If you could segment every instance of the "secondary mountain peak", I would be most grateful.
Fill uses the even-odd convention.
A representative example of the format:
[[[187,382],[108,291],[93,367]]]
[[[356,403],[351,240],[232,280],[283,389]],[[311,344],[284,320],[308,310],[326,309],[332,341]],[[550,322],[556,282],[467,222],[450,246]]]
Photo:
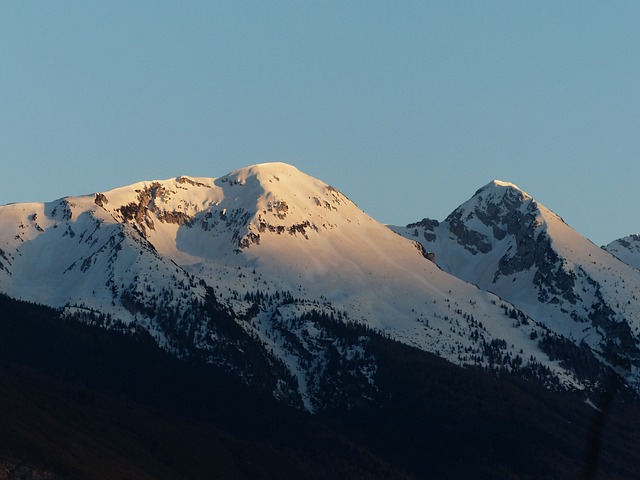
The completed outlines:
[[[428,252],[432,253],[438,265],[447,272],[499,295],[533,318],[538,319],[551,329],[571,339],[577,346],[586,345],[612,365],[623,366],[624,376],[636,390],[640,384],[636,373],[640,360],[640,324],[636,312],[640,310],[640,278],[634,270],[585,238],[565,223],[560,217],[514,185],[506,182],[493,181],[478,190],[473,197],[452,212],[443,222],[427,221],[393,229],[406,237],[416,237]],[[632,264],[635,238],[629,238],[610,245],[607,249]]]
[[[493,180],[475,192],[472,198],[463,204],[454,211],[452,215],[467,215],[473,212],[478,215],[481,221],[486,224],[490,220],[493,224],[497,219],[495,217],[501,214],[506,216],[512,211],[526,209],[533,201],[535,209],[535,205],[531,196],[512,183],[499,180]]]
[[[500,242],[508,236],[516,234],[527,235],[532,234],[535,229],[544,223],[539,205],[534,201],[532,197],[511,183],[494,180],[480,189],[467,201],[454,210],[445,220],[446,227],[440,227],[450,230],[456,242],[472,255],[480,253],[485,254],[494,250],[496,242]],[[426,238],[433,240],[431,233],[427,232]]]
[[[522,191],[518,186],[510,182],[497,179],[495,179],[490,182],[484,186],[479,189],[476,193],[477,194],[482,191],[492,190],[492,189],[496,190],[503,189],[512,189]]]

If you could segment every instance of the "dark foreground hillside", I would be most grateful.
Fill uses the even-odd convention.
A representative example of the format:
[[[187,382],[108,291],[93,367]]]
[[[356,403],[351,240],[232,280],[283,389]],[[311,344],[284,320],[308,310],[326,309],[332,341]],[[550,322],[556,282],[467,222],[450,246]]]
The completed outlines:
[[[31,472],[33,478],[65,479],[338,478],[358,478],[625,479],[640,478],[640,409],[635,401],[617,392],[592,400],[603,409],[599,412],[574,395],[550,393],[536,385],[508,376],[498,379],[486,372],[461,369],[431,355],[371,334],[371,349],[381,365],[377,374],[379,397],[348,411],[340,406],[314,417],[277,403],[267,393],[248,388],[214,368],[180,361],[158,349],[149,337],[141,333],[127,335],[60,319],[54,310],[0,298],[0,478],[20,478],[20,472]]]

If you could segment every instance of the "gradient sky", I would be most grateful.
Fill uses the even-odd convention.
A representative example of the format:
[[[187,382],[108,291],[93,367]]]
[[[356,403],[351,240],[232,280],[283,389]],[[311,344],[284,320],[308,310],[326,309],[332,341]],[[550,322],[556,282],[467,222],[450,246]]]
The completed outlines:
[[[20,0],[0,3],[0,202],[50,201],[63,196],[97,192],[143,180],[163,179],[183,175],[217,177],[255,162],[285,161],[341,190],[369,214],[383,223],[404,224],[427,217],[441,220],[493,178],[514,182],[598,245],[640,230],[640,2],[634,1],[281,1],[42,1]]]

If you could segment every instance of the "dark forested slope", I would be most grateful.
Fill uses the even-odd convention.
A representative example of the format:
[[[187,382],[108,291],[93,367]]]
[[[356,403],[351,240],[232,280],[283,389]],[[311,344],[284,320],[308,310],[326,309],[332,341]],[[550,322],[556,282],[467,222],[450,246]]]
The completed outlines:
[[[594,409],[575,395],[554,393],[518,378],[457,367],[434,356],[384,338],[355,326],[340,326],[345,335],[369,336],[369,348],[378,361],[377,394],[367,401],[336,394],[333,406],[314,416],[276,402],[269,392],[247,387],[236,378],[196,361],[181,361],[159,349],[146,333],[108,330],[61,318],[55,310],[0,297],[0,462],[6,468],[30,468],[43,478],[135,479],[224,478],[594,478],[618,479],[637,478],[640,474],[636,453],[640,450],[638,405],[615,384],[594,402],[601,410]]]

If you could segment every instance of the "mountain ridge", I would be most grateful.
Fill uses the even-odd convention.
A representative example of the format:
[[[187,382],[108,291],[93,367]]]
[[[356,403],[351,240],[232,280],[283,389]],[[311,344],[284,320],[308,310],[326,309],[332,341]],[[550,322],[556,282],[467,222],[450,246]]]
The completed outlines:
[[[549,387],[590,391],[597,387],[602,370],[591,379],[540,347],[541,338],[554,345],[571,336],[572,330],[550,329],[546,320],[470,283],[462,274],[452,275],[425,257],[431,243],[419,243],[415,237],[404,239],[366,214],[338,190],[284,163],[270,163],[241,168],[219,178],[185,177],[140,183],[82,197],[69,197],[45,204],[16,204],[0,208],[0,289],[11,296],[65,309],[70,316],[87,311],[106,315],[105,327],[121,322],[147,330],[160,345],[180,356],[194,356],[221,365],[250,382],[271,368],[275,373],[264,377],[276,397],[313,411],[328,403],[326,385],[334,383],[337,370],[342,376],[335,389],[353,385],[361,398],[373,398],[377,360],[368,353],[366,336],[342,338],[339,325],[352,322],[459,364],[526,373]],[[470,255],[482,253],[489,235],[506,237],[513,229],[523,237],[540,226],[529,221],[537,204],[531,199],[524,207],[513,184],[492,182],[480,190],[488,199],[509,192],[510,204],[521,205],[519,221],[509,224],[508,209],[489,212],[489,217],[504,219],[490,227],[475,217],[476,230],[463,217],[473,213],[458,210],[446,221],[459,231],[457,246]],[[561,269],[550,271],[551,282],[541,284],[552,293],[565,278]],[[501,276],[506,277],[518,265],[506,258]],[[242,357],[252,350],[255,366]],[[442,262],[443,254],[436,252],[436,262]],[[601,354],[593,349],[580,355]],[[540,250],[548,254],[546,242]]]

